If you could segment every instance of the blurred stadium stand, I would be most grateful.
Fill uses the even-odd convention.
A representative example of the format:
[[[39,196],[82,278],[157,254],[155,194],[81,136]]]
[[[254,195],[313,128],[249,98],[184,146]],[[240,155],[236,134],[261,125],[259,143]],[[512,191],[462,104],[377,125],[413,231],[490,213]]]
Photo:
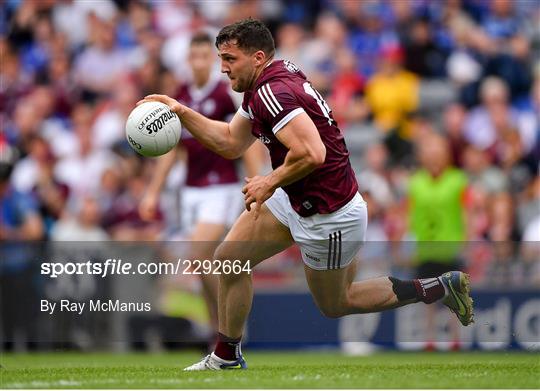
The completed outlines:
[[[7,0],[0,3],[0,202],[1,214],[0,239],[4,241],[166,241],[170,232],[179,229],[175,200],[182,183],[181,162],[170,178],[157,222],[147,223],[138,216],[137,207],[156,161],[136,156],[124,139],[124,122],[136,101],[149,92],[173,95],[191,77],[184,57],[191,33],[204,29],[214,33],[223,25],[250,16],[265,20],[276,38],[277,57],[289,59],[298,65],[328,101],[346,137],[363,196],[371,206],[368,242],[360,259],[359,278],[391,272],[401,277],[411,276],[418,265],[413,244],[415,237],[409,225],[409,179],[425,166],[418,159],[417,148],[432,132],[442,136],[453,166],[467,179],[462,205],[464,247],[460,259],[476,287],[535,288],[540,287],[540,6],[536,0],[293,0],[194,1],[186,0]],[[297,251],[293,249],[262,265],[255,278],[262,290],[306,291]],[[11,289],[4,300],[29,283],[29,248],[22,252],[20,243],[3,247],[0,274],[3,289]],[[25,324],[36,315],[29,310],[12,321]],[[15,315],[18,309],[3,305],[3,320]],[[193,308],[178,310],[182,313],[201,313]],[[127,331],[110,332],[125,337]],[[29,334],[37,331],[25,326]]]

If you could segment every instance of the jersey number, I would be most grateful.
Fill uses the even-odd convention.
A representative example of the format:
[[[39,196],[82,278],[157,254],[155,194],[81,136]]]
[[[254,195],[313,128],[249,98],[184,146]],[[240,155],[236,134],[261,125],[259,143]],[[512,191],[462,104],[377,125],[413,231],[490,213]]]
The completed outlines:
[[[331,110],[326,102],[323,98],[318,91],[315,90],[309,82],[305,82],[304,84],[303,82],[304,91],[315,99],[323,114],[328,120],[329,125],[332,125],[334,120],[330,117]]]

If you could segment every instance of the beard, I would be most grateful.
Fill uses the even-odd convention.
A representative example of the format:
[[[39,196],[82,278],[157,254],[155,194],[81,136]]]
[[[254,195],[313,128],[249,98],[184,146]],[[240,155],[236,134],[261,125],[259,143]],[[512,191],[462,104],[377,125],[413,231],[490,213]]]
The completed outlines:
[[[235,80],[231,81],[231,88],[236,92],[242,93],[246,91],[247,90],[246,81],[240,78],[236,78]],[[234,81],[235,83],[232,82]]]
[[[231,88],[236,92],[243,93],[249,90],[255,85],[255,81],[257,77],[257,73],[256,69],[251,69],[249,73],[247,72],[242,73],[241,71],[237,73],[244,75],[236,77],[234,81],[236,82],[234,87],[231,80]]]
[[[238,83],[234,84],[236,85],[231,84],[231,87],[233,91],[240,93],[244,92],[244,91]]]

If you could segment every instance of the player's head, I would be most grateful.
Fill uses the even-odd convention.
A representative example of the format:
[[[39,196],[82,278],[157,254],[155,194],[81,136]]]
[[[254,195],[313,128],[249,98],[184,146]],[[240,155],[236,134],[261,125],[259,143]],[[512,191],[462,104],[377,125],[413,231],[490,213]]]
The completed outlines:
[[[201,85],[205,84],[210,75],[215,58],[215,53],[210,35],[205,32],[198,32],[192,36],[189,49],[188,58],[188,62],[192,71],[194,80],[196,84]]]
[[[252,87],[256,79],[262,70],[273,58],[275,51],[274,41],[270,32],[266,26],[259,20],[249,18],[224,27],[219,33],[215,43],[221,59],[221,71],[227,74],[231,81],[231,85],[234,90],[238,92],[244,92]]]

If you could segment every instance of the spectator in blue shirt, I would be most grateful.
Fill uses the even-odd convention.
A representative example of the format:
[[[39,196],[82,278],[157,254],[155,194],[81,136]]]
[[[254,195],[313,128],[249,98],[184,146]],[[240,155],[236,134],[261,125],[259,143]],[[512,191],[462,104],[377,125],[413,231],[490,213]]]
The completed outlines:
[[[43,232],[43,223],[37,211],[37,207],[28,194],[17,192],[10,186],[9,181],[16,155],[15,149],[8,146],[0,140],[0,313],[3,347],[7,350],[13,349],[15,335],[23,335],[28,343],[28,347],[32,348],[36,340],[36,322],[31,322],[37,312],[36,286],[33,282],[32,273],[33,260],[41,255],[39,242],[34,242],[42,238]],[[35,241],[30,243],[26,241]]]

